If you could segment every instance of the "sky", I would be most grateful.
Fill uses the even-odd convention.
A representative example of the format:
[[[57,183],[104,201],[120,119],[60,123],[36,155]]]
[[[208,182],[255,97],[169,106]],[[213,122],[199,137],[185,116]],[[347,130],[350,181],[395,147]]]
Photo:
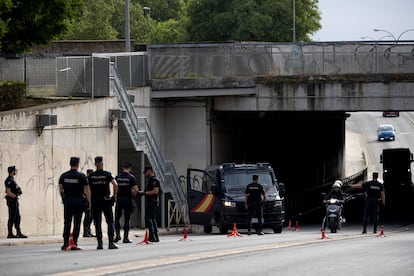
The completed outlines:
[[[395,40],[401,35],[400,40],[414,40],[414,30],[402,34],[405,30],[414,29],[414,0],[319,0],[319,9],[321,16],[321,29],[310,37],[315,41],[349,41],[372,40]],[[395,38],[383,36],[391,36],[386,32],[381,31],[375,32],[373,29],[385,30],[392,34]],[[360,39],[363,37],[368,37],[370,38]]]

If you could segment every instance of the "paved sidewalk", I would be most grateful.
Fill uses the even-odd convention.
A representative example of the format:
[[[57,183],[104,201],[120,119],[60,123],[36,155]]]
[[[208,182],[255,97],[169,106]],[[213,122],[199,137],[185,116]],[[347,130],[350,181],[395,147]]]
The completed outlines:
[[[344,156],[344,177],[348,177],[364,169],[366,165],[366,161],[364,159],[364,145],[362,145],[362,141],[361,134],[348,130],[347,129],[346,134]]]
[[[59,243],[63,243],[62,235],[49,235],[45,236],[30,236],[26,239],[14,239],[0,238],[0,246],[7,246],[30,245],[46,244]],[[139,229],[135,228],[130,230],[129,238],[135,242],[139,242],[143,240],[145,236],[145,229]],[[164,228],[159,228],[159,236],[168,235],[175,235],[173,234],[181,235],[183,232],[183,228],[179,228],[177,232],[175,227],[168,230]],[[96,237],[88,238],[83,238],[83,232],[81,231],[79,239],[79,244],[90,241],[96,241]],[[104,233],[104,238],[103,236],[104,241],[107,240],[106,231],[106,226],[103,227]],[[121,237],[123,236],[123,232],[121,229]],[[62,229],[63,232],[63,226]]]

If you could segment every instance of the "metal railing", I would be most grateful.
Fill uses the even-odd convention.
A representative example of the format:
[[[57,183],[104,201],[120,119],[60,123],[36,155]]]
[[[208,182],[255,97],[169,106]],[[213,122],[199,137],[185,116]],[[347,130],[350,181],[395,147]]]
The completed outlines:
[[[116,67],[115,65],[111,63],[111,89],[118,99],[120,108],[126,111],[126,117],[123,121],[134,146],[137,151],[143,151],[147,156],[149,161],[153,167],[155,172],[160,179],[163,191],[171,193],[175,207],[172,215],[179,217],[184,221],[184,223],[188,222],[186,196],[181,186],[174,166],[172,162],[164,159],[155,139],[151,131],[148,123],[145,117],[138,117],[127,93],[123,86]],[[168,218],[168,227],[173,220],[172,219]]]
[[[325,42],[303,43],[282,43],[248,42],[195,44],[148,45],[148,49],[150,58],[151,80],[198,78],[233,77],[294,76],[361,74],[389,74],[412,73],[414,69],[414,59],[413,55],[414,45],[413,40],[397,44],[393,41],[359,41],[357,42]]]

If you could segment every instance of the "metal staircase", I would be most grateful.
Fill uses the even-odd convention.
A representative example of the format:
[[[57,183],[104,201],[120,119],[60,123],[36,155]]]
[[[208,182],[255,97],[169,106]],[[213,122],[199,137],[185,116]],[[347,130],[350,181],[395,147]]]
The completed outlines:
[[[180,183],[176,171],[172,162],[164,159],[155,139],[151,132],[149,125],[145,117],[138,117],[127,93],[122,83],[115,65],[111,62],[110,67],[110,88],[116,96],[118,100],[120,108],[125,111],[124,123],[132,142],[137,151],[143,151],[146,155],[160,181],[163,192],[170,192],[173,198],[173,202],[169,202],[169,205],[173,204],[172,216],[175,216],[176,222],[182,218],[185,224],[188,222],[186,196]],[[170,225],[172,218],[168,217],[168,225]]]

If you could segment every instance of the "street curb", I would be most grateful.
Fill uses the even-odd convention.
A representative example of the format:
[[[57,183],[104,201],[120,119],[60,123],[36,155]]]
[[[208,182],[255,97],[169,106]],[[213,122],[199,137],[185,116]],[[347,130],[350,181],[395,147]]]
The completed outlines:
[[[52,244],[63,243],[63,238],[56,235],[51,236],[37,236],[29,237],[26,239],[14,239],[0,238],[0,247],[5,246],[16,246],[31,245]],[[179,230],[171,230],[163,229],[158,232],[159,236],[171,235],[182,234],[184,229],[179,228]],[[130,231],[130,236],[136,238],[144,237],[145,233],[145,229],[134,229]],[[79,243],[90,241],[96,241],[96,237],[87,238],[83,237],[81,232],[79,239]],[[104,233],[103,239],[107,239],[107,237]],[[121,234],[122,236],[122,229]]]

